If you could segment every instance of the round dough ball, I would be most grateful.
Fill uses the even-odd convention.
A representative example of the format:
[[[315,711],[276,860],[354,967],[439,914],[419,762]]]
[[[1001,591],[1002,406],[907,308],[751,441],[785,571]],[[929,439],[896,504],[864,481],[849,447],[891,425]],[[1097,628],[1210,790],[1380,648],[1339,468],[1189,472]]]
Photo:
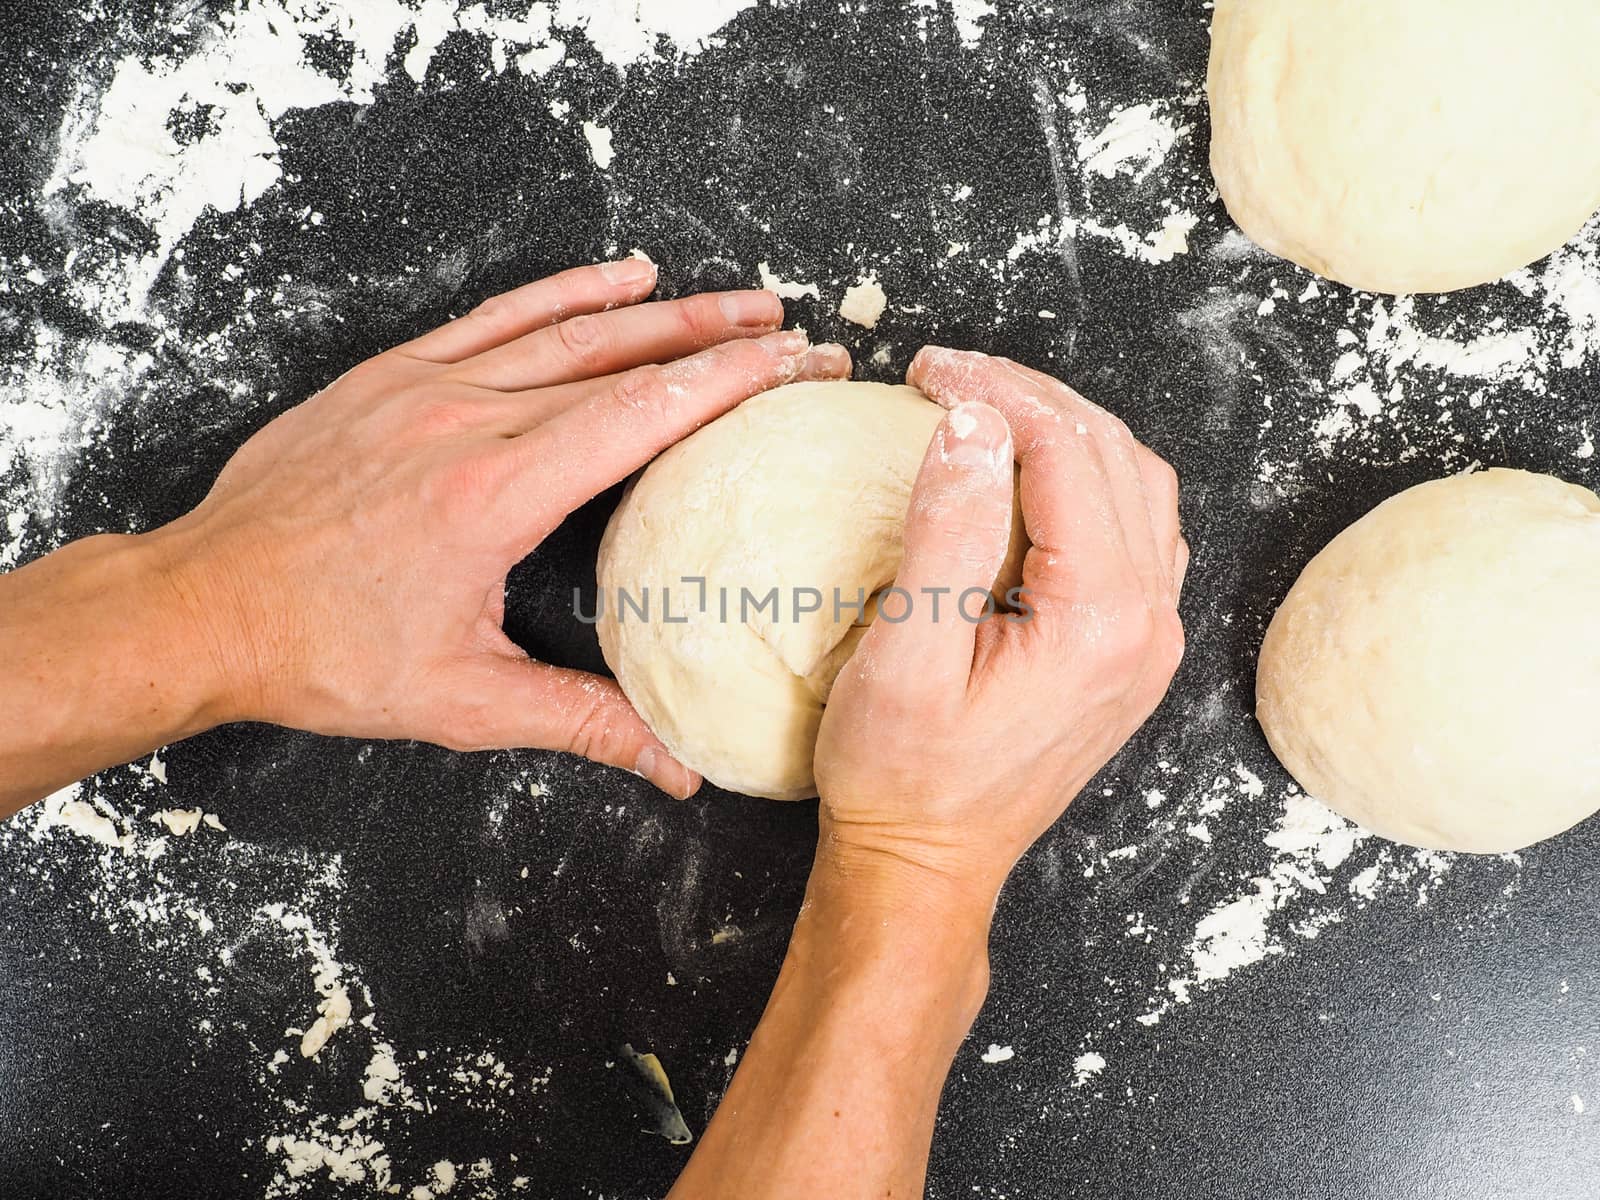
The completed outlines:
[[[1493,280],[1543,257],[1573,236],[1600,204],[1600,3],[1584,0],[1216,0],[1208,80],[1213,132],[1210,164],[1230,213],[1247,235],[1269,251],[1352,287],[1384,293],[1444,292]]]
[[[605,658],[626,695],[673,754],[721,788],[784,801],[814,796],[813,752],[828,691],[871,620],[872,604],[860,615],[849,605],[892,584],[901,563],[903,526],[915,477],[944,411],[913,388],[847,381],[790,384],[756,396],[661,454],[628,490],[605,531],[597,562],[600,613],[596,628]],[[1015,509],[1011,545],[995,589],[1000,593],[1017,582],[1027,542]],[[647,620],[620,604],[621,594],[651,604]],[[940,607],[940,619],[957,619],[949,596]],[[818,611],[805,612],[812,599],[802,588],[820,592]],[[776,588],[780,607],[757,605]]]
[[[1422,847],[1488,853],[1519,849],[1563,831],[1600,807],[1600,497],[1546,475],[1498,469],[1422,484],[1391,498],[1340,534],[1305,569],[1270,624],[1258,666],[1257,715],[1274,751],[1307,792],[1381,836]]]

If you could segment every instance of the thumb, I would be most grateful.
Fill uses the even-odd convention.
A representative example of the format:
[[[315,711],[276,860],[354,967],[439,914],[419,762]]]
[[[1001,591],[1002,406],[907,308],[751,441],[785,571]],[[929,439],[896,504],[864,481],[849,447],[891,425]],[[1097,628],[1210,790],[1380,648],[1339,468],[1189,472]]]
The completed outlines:
[[[980,402],[961,403],[946,414],[934,434],[913,489],[905,525],[903,560],[894,587],[879,595],[878,615],[867,637],[876,670],[913,675],[937,688],[964,688],[972,667],[977,626],[985,611],[987,595],[1006,556],[1012,523],[1014,484],[1013,448],[1009,426],[998,411]]]
[[[702,778],[679,762],[651,731],[614,681],[584,672],[543,664],[514,653],[490,654],[472,664],[460,689],[468,698],[464,720],[470,731],[466,749],[531,747],[564,751],[634,772],[675,798],[687,798],[699,788]]]

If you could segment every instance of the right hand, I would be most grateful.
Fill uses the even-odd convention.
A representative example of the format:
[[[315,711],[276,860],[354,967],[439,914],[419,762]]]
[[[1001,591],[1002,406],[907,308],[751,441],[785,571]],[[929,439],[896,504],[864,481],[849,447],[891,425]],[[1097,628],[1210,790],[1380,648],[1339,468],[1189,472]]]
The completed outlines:
[[[1181,658],[1184,638],[1176,607],[1189,556],[1179,528],[1177,480],[1172,468],[1135,440],[1123,423],[1056,380],[1003,359],[928,346],[913,361],[906,380],[947,408],[915,484],[906,525],[905,555],[897,584],[917,597],[912,616],[900,624],[876,621],[837,681],[826,709],[816,754],[822,839],[818,859],[841,868],[861,887],[911,887],[916,899],[949,887],[989,905],[1015,862],[1148,717],[1164,695]],[[1021,500],[1030,547],[1023,570],[1028,620],[993,618],[974,625],[952,613],[950,597],[989,587],[1005,555],[1013,500],[1013,441],[1021,467]],[[950,588],[936,621],[922,589]]]

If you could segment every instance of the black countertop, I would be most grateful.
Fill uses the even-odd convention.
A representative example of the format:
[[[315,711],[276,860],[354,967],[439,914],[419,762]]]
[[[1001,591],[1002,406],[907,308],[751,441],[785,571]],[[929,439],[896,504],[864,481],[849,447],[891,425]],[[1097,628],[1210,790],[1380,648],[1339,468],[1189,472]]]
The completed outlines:
[[[1513,280],[1443,299],[1383,300],[1319,282],[1243,242],[1211,192],[1203,95],[1208,10],[1196,0],[744,4],[690,7],[617,3],[525,5],[288,0],[10,2],[0,23],[0,566],[96,531],[146,528],[184,512],[247,433],[360,360],[512,284],[638,246],[661,264],[662,294],[758,282],[758,265],[817,292],[788,302],[792,321],[853,348],[860,378],[894,380],[927,341],[1003,353],[1060,375],[1117,413],[1179,469],[1194,561],[1184,607],[1191,651],[1164,708],[1017,868],[997,915],[991,995],[946,1089],[929,1179],[933,1197],[1573,1197],[1598,1195],[1600,1088],[1593,823],[1516,857],[1464,859],[1381,845],[1297,795],[1250,715],[1254,654],[1272,607],[1316,548],[1385,495],[1473,464],[1526,466],[1593,486],[1600,229]],[[425,1186],[457,1196],[660,1196],[684,1161],[627,1087],[622,1045],[659,1055],[691,1130],[702,1131],[759,1016],[803,888],[815,810],[716,793],[673,804],[630,775],[543,752],[464,755],[233,726],[106,773],[0,826],[0,1188],[5,1197],[355,1195]],[[570,615],[570,586],[587,582],[612,493],[577,515],[511,577],[507,627],[536,656],[599,669],[594,640]],[[890,310],[872,332],[838,319],[842,290],[869,273],[889,292]],[[343,990],[352,1015],[314,1059],[299,1052],[320,997]],[[152,814],[198,807],[222,825],[173,835]]]

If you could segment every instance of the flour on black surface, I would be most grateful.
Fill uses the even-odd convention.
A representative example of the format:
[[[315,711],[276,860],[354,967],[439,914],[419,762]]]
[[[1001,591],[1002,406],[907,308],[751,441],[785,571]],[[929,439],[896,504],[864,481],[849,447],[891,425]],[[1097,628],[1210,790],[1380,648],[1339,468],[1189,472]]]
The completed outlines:
[[[1253,654],[1274,605],[1315,550],[1377,501],[1427,477],[1504,462],[1595,485],[1593,372],[1600,355],[1600,225],[1510,280],[1450,297],[1356,295],[1261,253],[1231,228],[1206,170],[1204,4],[693,4],[238,0],[135,21],[79,7],[73,54],[33,62],[57,135],[24,149],[26,190],[0,210],[0,568],[92,531],[148,528],[185,510],[247,432],[361,359],[533,273],[641,246],[660,262],[665,290],[765,284],[814,336],[846,340],[864,377],[894,379],[924,341],[1002,352],[1055,372],[1120,413],[1181,471],[1193,564],[1185,607],[1190,657],[1163,711],[1021,865],[1002,903],[995,992],[955,1070],[930,1183],[932,1196],[1173,1192],[1185,1165],[1125,1148],[1192,1137],[1218,1178],[1247,1187],[1232,1148],[1261,1164],[1305,1152],[1255,1119],[1231,1064],[1318,1076],[1328,1055],[1319,1027],[1375,1037],[1361,987],[1380,953],[1404,1012],[1453,1002],[1390,932],[1476,933],[1490,949],[1511,943],[1518,899],[1559,907],[1561,846],[1503,859],[1458,858],[1381,844],[1302,795],[1271,759],[1251,716]],[[155,1080],[169,1135],[240,1175],[238,1194],[655,1195],[682,1160],[646,1138],[602,1065],[624,1041],[659,1054],[691,1127],[703,1130],[777,966],[808,858],[808,814],[726,798],[670,807],[631,778],[545,756],[454,756],[245,731],[215,734],[70,789],[0,829],[5,957],[17,1007],[54,1029],[70,984],[87,1045],[73,1069]],[[507,612],[525,644],[597,668],[592,648],[561,641],[566,583],[589,568],[601,512],[586,512],[514,578]],[[95,1130],[144,1102],[83,1095],[81,1130],[38,1102],[17,1112],[15,1142],[35,1161],[120,1161]],[[63,1089],[49,1065],[74,1047],[13,1027],[8,1041],[33,1098]],[[1583,1054],[1566,1045],[1550,1112],[1577,1121],[1595,1088]],[[838,319],[846,289],[870,276],[889,302],[871,331]],[[1202,1089],[1173,1074],[1199,1048],[1220,1051]],[[1451,1079],[1428,1041],[1413,1052],[1434,1079]],[[1459,1061],[1499,1064],[1494,1046],[1462,1046]],[[118,1183],[146,1196],[160,1165]],[[1342,981],[1307,1000],[1302,980]]]

